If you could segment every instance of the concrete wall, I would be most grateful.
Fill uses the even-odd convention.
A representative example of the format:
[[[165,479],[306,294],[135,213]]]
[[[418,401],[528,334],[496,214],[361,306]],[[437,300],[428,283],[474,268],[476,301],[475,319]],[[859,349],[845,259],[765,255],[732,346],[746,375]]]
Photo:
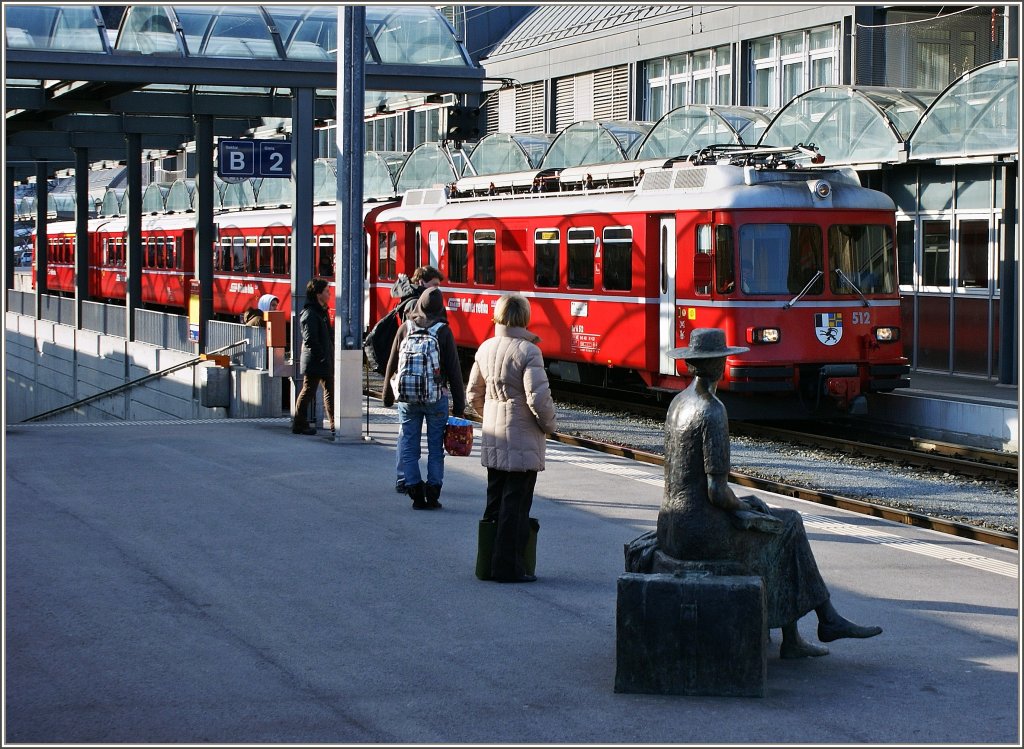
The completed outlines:
[[[193,354],[165,349],[9,312],[5,314],[5,423],[13,424],[194,358]],[[266,371],[231,367],[222,405],[213,399],[208,384],[216,381],[207,370],[218,365],[202,362],[48,418],[47,421],[75,422],[276,417],[282,416],[280,379],[270,377]]]

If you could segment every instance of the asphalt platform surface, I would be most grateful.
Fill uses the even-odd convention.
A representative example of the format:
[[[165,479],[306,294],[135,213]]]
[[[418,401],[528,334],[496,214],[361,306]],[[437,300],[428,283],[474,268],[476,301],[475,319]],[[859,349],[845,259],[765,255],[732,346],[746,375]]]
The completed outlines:
[[[833,642],[828,657],[780,661],[775,630],[768,661],[768,695],[762,698],[684,697],[614,693],[616,579],[623,569],[623,544],[654,526],[661,497],[660,469],[551,444],[532,513],[540,522],[537,583],[510,585],[478,581],[474,575],[476,527],[484,505],[485,473],[477,456],[447,459],[441,511],[417,512],[394,489],[395,412],[372,407],[366,440],[344,444],[290,433],[287,419],[85,425],[8,425],[5,440],[5,743],[590,744],[1020,744],[1018,553],[766,494],[769,504],[801,509],[818,562],[838,609],[856,622],[883,626],[879,638]],[[814,614],[801,621],[801,632],[814,641]]]

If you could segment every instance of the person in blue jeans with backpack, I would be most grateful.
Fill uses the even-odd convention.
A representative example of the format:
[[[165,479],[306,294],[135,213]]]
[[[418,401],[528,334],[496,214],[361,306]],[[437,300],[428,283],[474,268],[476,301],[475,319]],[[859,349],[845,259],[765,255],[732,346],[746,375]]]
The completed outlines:
[[[463,417],[466,403],[464,383],[455,340],[448,325],[442,294],[438,288],[428,288],[420,296],[396,335],[384,375],[383,403],[387,408],[397,403],[400,425],[397,448],[408,495],[412,500],[412,509],[441,509],[439,500],[444,478],[444,434],[450,407],[455,416]],[[427,430],[427,477],[424,483],[420,467],[422,429],[425,422]]]

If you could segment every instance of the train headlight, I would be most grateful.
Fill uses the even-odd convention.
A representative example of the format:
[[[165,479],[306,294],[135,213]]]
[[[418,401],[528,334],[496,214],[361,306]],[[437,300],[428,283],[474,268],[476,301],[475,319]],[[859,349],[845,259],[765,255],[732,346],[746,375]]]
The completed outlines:
[[[780,342],[781,338],[781,330],[777,328],[747,328],[747,342],[753,344],[775,344]]]
[[[881,343],[892,343],[900,340],[900,329],[897,327],[878,327],[874,329],[874,336],[877,341]]]
[[[814,186],[814,192],[817,197],[823,199],[827,198],[830,196],[832,189],[830,183],[825,180],[818,180]]]

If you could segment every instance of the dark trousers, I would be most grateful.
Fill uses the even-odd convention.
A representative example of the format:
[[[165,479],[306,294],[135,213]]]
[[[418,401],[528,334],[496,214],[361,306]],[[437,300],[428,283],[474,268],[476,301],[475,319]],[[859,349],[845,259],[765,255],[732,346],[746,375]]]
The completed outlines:
[[[334,428],[333,399],[333,377],[325,377],[311,376],[307,374],[303,378],[303,383],[297,398],[292,425],[293,430],[300,430],[308,427],[308,420],[307,415],[309,407],[315,396],[318,385],[323,387],[323,400],[326,413],[332,432]]]
[[[536,471],[513,472],[488,468],[487,501],[483,519],[497,522],[491,572],[494,579],[512,579],[525,575],[524,553],[529,537],[529,517],[537,475]]]

